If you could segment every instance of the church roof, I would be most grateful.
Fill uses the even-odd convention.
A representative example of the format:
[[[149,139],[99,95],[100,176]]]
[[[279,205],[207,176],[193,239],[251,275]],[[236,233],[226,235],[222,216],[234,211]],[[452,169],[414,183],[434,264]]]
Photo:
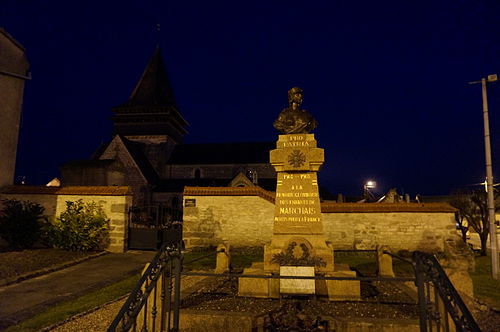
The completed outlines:
[[[160,49],[158,45],[155,51],[136,86],[127,102],[121,106],[171,106],[176,107],[174,96],[161,55]]]
[[[196,179],[194,178],[189,178],[185,179],[163,179],[155,186],[154,191],[157,192],[183,192],[185,187],[223,187],[228,188],[232,180],[233,179],[201,178]],[[258,180],[258,187],[268,191],[274,191],[276,188],[276,179],[270,179],[262,178]]]
[[[276,148],[276,142],[241,142],[239,143],[213,143],[191,144],[181,144],[176,146],[172,154],[168,164],[182,164],[186,165],[203,164],[258,164],[269,163],[269,151]]]
[[[7,32],[4,28],[0,27],[0,34],[4,35],[7,39],[8,39],[14,44],[22,51],[24,52],[25,50],[24,46],[11,35]]]
[[[111,165],[114,161],[115,160],[105,159],[86,159],[84,160],[75,160],[69,161],[65,163],[60,167],[62,168],[83,167],[90,168],[97,168]]]
[[[146,179],[150,184],[157,183],[159,179],[158,175],[153,167],[143,152],[141,147],[142,143],[136,142],[129,140],[124,137],[120,136],[121,140],[141,172]]]
[[[75,166],[92,167],[104,166],[114,162],[114,159],[100,159],[102,156],[110,146],[115,139],[122,143],[124,147],[148,183],[154,184],[158,182],[159,178],[157,173],[144,153],[142,147],[143,143],[132,141],[120,135],[116,135],[111,142],[101,146],[93,153],[93,159],[73,161],[67,163],[62,167],[73,167]]]

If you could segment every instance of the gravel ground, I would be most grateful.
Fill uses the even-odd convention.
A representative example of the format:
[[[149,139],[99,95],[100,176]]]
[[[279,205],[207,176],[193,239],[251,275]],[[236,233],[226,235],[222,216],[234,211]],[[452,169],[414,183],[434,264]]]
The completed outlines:
[[[483,311],[481,311],[474,314],[476,321],[480,327],[482,332],[496,332],[500,331],[500,313],[489,309]]]
[[[363,282],[361,288],[363,302],[329,302],[318,300],[306,299],[301,302],[304,314],[317,316],[365,318],[381,318],[418,319],[417,307],[413,299],[392,284],[383,282],[377,283]],[[217,310],[237,312],[252,312],[258,314],[264,314],[279,310],[281,306],[296,302],[296,299],[284,299],[280,301],[269,299],[245,298],[236,296],[237,290],[237,281],[226,279],[214,279],[199,277],[183,277],[182,282],[182,308],[193,310]],[[126,299],[122,299],[106,305],[92,312],[73,318],[61,325],[44,331],[61,332],[89,332],[106,331]],[[491,310],[482,310],[474,314],[483,332],[499,332],[500,320],[500,314]]]
[[[374,283],[362,282],[361,287],[362,301],[356,301],[330,302],[305,298],[301,300],[304,313],[311,315],[321,315],[333,317],[380,318],[418,319],[418,309],[413,299],[392,284],[386,282]],[[284,303],[297,301],[293,298],[287,298],[280,300],[237,297],[237,279],[220,280],[210,284],[184,299],[181,308],[195,310],[218,310],[236,312],[250,312],[259,315],[278,310]]]

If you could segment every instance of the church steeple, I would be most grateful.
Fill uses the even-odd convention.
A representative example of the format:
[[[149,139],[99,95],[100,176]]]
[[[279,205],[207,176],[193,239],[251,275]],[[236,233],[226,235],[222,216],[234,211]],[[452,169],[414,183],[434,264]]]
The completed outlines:
[[[160,48],[157,46],[155,51],[137,84],[129,98],[125,103],[124,103],[112,109],[115,114],[113,118],[114,126],[114,134],[119,134],[132,139],[139,139],[142,137],[155,137],[161,141],[173,140],[176,143],[181,143],[186,132],[187,123],[179,112],[175,100],[161,55]]]

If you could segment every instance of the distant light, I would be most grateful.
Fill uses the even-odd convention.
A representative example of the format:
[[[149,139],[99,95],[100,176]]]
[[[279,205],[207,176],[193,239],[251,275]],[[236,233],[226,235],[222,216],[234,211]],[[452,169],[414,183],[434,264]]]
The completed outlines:
[[[369,189],[372,189],[376,187],[376,182],[371,180],[370,180],[366,182],[365,187]]]

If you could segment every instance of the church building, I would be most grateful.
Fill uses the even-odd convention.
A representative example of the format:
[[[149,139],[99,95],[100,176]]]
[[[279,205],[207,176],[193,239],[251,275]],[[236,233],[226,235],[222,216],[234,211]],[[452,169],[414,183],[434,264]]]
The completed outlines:
[[[182,207],[182,193],[185,186],[196,187],[253,186],[257,185],[268,190],[274,190],[276,182],[276,174],[269,162],[269,151],[275,147],[275,142],[217,143],[185,144],[183,139],[187,134],[188,123],[179,111],[171,87],[159,47],[157,47],[143,73],[127,101],[113,108],[113,139],[97,149],[91,159],[68,162],[61,167],[62,182],[63,186],[85,185],[130,186],[133,193],[133,205],[139,207],[159,205],[171,207],[180,211]]]

